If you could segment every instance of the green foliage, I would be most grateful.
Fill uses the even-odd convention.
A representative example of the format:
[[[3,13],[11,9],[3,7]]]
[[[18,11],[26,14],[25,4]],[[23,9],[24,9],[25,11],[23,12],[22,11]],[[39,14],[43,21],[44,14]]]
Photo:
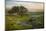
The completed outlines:
[[[14,30],[19,30],[26,29],[39,28],[43,28],[44,26],[44,22],[43,15],[44,17],[43,12],[35,12],[35,14],[33,13],[32,15],[31,13],[26,15],[26,14],[22,16],[19,15],[19,16],[12,15],[8,16],[6,16],[6,26],[7,28],[5,29]],[[24,22],[26,23],[27,22],[31,24],[25,25],[21,24]],[[29,22],[29,20],[30,20],[30,21]]]
[[[27,8],[26,8],[23,6],[15,6],[10,10],[8,12],[10,15],[14,13],[18,13],[17,14],[22,16],[23,15],[27,12]]]

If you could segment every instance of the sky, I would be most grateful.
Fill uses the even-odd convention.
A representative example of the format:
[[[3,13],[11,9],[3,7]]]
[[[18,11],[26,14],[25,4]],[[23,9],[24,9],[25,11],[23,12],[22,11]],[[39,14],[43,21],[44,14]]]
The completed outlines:
[[[25,2],[21,0],[6,0],[6,8],[12,8],[14,6],[21,6],[21,5],[27,8],[28,10],[29,11],[34,12],[41,11],[42,8],[43,9],[43,2],[37,2],[29,1],[25,1]],[[39,8],[40,10],[38,10]],[[21,2],[20,3],[20,1],[21,1]],[[44,10],[42,10],[42,11],[43,11]]]

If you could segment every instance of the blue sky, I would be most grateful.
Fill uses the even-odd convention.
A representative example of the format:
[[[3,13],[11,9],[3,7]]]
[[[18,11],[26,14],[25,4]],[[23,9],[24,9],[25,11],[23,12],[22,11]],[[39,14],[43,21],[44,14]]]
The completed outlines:
[[[12,8],[13,6],[20,6],[21,5],[29,9],[29,11],[31,11],[31,9],[43,9],[43,3],[37,3],[37,2],[33,3],[32,2],[17,2],[17,1],[22,1],[22,0],[6,0],[6,8]],[[32,11],[33,11],[33,10]],[[35,10],[34,10],[35,11]]]
[[[9,5],[15,3],[16,1],[30,1],[30,0],[6,0],[6,3],[8,5],[9,4]],[[31,0],[32,1],[32,0]]]

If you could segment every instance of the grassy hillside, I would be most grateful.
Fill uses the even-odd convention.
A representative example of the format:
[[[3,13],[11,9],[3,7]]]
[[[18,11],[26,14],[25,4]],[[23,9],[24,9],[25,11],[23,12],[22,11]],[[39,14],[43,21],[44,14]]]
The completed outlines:
[[[44,22],[43,15],[44,17],[43,12],[35,12],[33,13],[29,13],[26,15],[20,16],[10,15],[6,15],[6,29],[12,30],[16,30],[20,29],[18,30],[22,29],[26,29],[39,28],[43,28],[44,24],[43,20]]]

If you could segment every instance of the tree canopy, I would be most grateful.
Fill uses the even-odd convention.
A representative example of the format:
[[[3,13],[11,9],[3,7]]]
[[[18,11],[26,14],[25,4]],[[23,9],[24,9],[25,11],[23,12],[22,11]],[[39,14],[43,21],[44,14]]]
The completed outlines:
[[[28,11],[27,8],[26,8],[23,6],[15,6],[10,10],[7,12],[10,14],[17,13],[17,14],[22,16],[24,14]]]

